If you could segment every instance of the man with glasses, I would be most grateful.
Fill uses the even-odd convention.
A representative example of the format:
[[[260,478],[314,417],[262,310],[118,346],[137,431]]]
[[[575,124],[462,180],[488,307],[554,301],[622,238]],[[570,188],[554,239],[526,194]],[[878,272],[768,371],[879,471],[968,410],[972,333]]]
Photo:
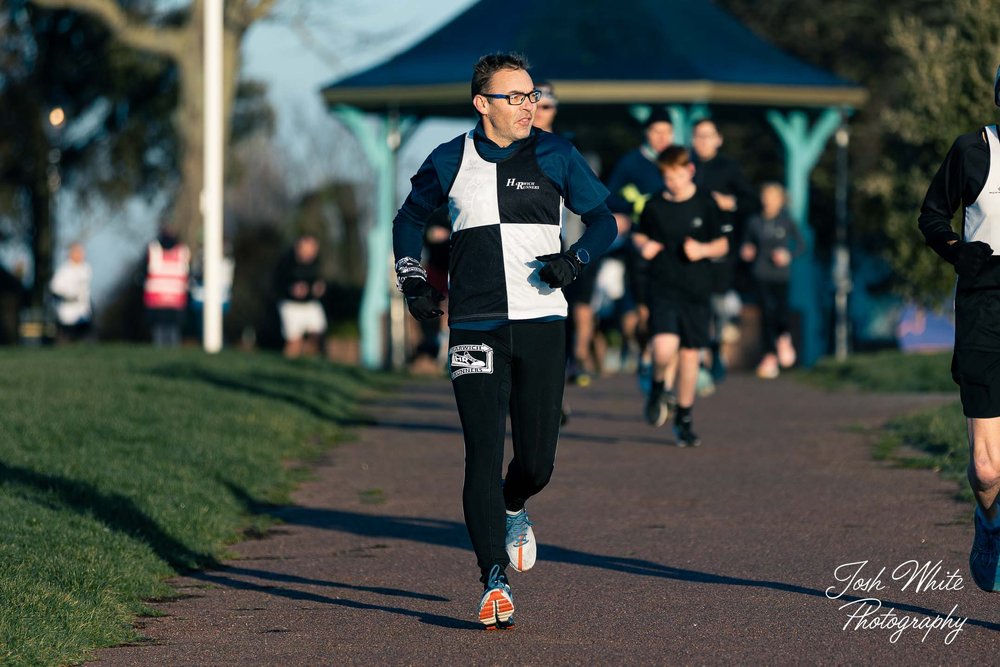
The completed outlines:
[[[398,287],[405,295],[409,311],[417,320],[441,316],[441,294],[428,284],[419,260],[423,225],[437,207],[447,202],[452,220],[449,278],[450,372],[465,440],[464,515],[485,587],[476,609],[480,622],[489,629],[510,626],[514,607],[505,567],[524,572],[533,566],[537,549],[524,505],[548,483],[553,469],[564,383],[566,302],[560,289],[574,281],[593,258],[601,254],[615,237],[615,221],[604,201],[609,194],[574,147],[564,139],[531,127],[541,94],[533,85],[525,58],[516,54],[494,54],[482,57],[474,66],[471,87],[472,103],[481,120],[473,130],[435,148],[411,180],[412,190],[394,220],[393,239]],[[560,206],[580,213],[587,230],[566,252],[560,252]],[[514,455],[502,480],[505,431],[509,411]]]

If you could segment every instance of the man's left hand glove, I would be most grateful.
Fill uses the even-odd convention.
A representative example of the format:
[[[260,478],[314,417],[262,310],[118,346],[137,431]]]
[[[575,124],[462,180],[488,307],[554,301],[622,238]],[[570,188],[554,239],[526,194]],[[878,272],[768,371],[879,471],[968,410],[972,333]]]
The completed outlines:
[[[578,277],[583,267],[582,263],[571,253],[565,252],[539,256],[535,259],[545,264],[539,271],[539,277],[553,289],[564,287],[570,284]]]

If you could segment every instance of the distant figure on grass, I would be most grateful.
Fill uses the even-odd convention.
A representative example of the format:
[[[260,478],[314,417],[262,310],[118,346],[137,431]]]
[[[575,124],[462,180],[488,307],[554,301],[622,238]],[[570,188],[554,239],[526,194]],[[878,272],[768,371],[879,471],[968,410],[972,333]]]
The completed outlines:
[[[322,338],[327,328],[327,321],[321,300],[326,290],[325,282],[321,278],[320,272],[318,239],[312,234],[304,233],[297,238],[293,246],[280,261],[275,272],[275,285],[279,300],[278,308],[285,342],[284,355],[288,358],[298,358],[304,353],[316,356],[322,349]]]
[[[970,555],[970,567],[975,583],[985,591],[1000,592],[1000,509],[996,504],[1000,482],[1000,310],[1000,196],[1000,142],[998,125],[992,124],[960,136],[956,139],[930,184],[921,208],[918,224],[929,247],[954,266],[957,276],[955,299],[955,342],[951,370],[953,378],[958,385],[967,426],[970,455],[968,478],[978,505],[974,514],[975,535]],[[963,209],[962,235],[957,234],[952,227],[952,218],[959,208]],[[1000,108],[1000,72],[998,68],[994,86],[994,103]]]
[[[144,286],[144,302],[152,333],[153,344],[158,347],[180,346],[185,310],[187,306],[191,255],[189,248],[181,242],[172,227],[164,226],[156,239],[149,243],[147,250],[146,275]]]
[[[509,564],[520,572],[533,567],[537,548],[524,503],[548,484],[554,465],[564,383],[566,301],[560,289],[576,280],[591,260],[605,250],[615,236],[614,218],[604,203],[608,193],[578,151],[566,140],[531,126],[542,93],[535,88],[524,57],[511,53],[483,56],[473,67],[471,101],[481,120],[473,130],[435,148],[411,180],[412,189],[394,221],[393,237],[398,287],[405,296],[409,312],[418,320],[440,317],[443,295],[429,283],[419,260],[425,222],[438,207],[447,202],[452,220],[449,307],[451,377],[465,440],[465,482],[462,505],[484,588],[476,609],[478,620],[489,629],[509,625],[515,608],[505,570]],[[587,232],[566,251],[560,252],[561,203],[581,214]],[[509,411],[514,455],[502,481],[505,434]],[[565,602],[553,601],[552,613],[560,613]]]
[[[63,342],[77,341],[86,337],[90,333],[93,317],[91,296],[92,268],[86,261],[86,254],[83,245],[79,243],[72,243],[69,249],[67,261],[62,264],[55,273],[50,283],[50,290],[56,301],[55,306],[59,340]]]
[[[779,367],[788,368],[794,365],[797,356],[790,335],[789,292],[792,260],[802,254],[805,249],[801,235],[795,223],[785,212],[786,196],[783,186],[772,182],[761,186],[762,213],[749,218],[741,251],[741,260],[751,263],[751,271],[761,315],[764,356],[757,368],[757,376],[767,379],[776,378],[779,374]]]
[[[729,243],[722,228],[722,215],[713,198],[694,184],[695,167],[686,148],[671,145],[657,159],[667,189],[646,202],[634,240],[642,257],[650,263],[648,278],[649,325],[653,358],[652,388],[646,399],[644,411],[647,422],[659,427],[668,420],[671,411],[676,410],[674,430],[677,446],[699,446],[700,439],[693,430],[692,411],[695,399],[701,352],[709,343],[713,268],[710,260],[727,255]]]

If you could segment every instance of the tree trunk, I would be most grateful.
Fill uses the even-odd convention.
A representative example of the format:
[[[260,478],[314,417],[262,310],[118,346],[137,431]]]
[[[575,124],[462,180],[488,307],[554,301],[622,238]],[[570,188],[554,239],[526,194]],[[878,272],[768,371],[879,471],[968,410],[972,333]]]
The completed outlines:
[[[201,247],[203,223],[201,197],[204,181],[204,72],[203,67],[204,47],[202,28],[202,17],[192,17],[189,46],[177,60],[180,83],[178,106],[175,123],[180,141],[180,182],[170,218],[182,240],[194,250]],[[239,46],[242,33],[228,28],[224,34],[223,56],[225,64],[223,98],[224,119],[223,128],[225,147],[229,146],[229,136],[239,65]]]
[[[32,95],[33,103],[27,106],[34,118],[31,124],[31,132],[35,146],[30,181],[30,213],[32,224],[31,247],[34,277],[33,283],[28,296],[28,306],[32,308],[41,308],[44,304],[46,290],[53,274],[53,236],[52,193],[49,175],[49,158],[52,148],[43,125],[47,120],[42,110],[44,106],[35,102]]]
[[[51,201],[51,195],[45,165],[41,165],[40,171],[31,190],[31,214],[33,225],[31,248],[34,266],[34,280],[29,295],[29,307],[40,308],[44,305],[45,295],[53,274],[53,231]]]

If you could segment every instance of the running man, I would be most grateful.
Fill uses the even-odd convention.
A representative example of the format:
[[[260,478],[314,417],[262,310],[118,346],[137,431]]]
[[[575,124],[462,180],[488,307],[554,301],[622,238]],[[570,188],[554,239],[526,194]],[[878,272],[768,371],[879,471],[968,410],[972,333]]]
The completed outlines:
[[[996,257],[1000,244],[1000,199],[995,195],[1000,189],[1000,143],[997,125],[989,125],[957,138],[931,182],[922,206],[918,225],[929,247],[954,266],[957,276],[955,303],[955,344],[952,362],[952,375],[959,388],[967,429],[970,452],[968,478],[978,505],[974,514],[975,535],[970,555],[970,568],[975,582],[982,590],[993,592],[1000,590],[1000,513],[996,504],[1000,481],[1000,357],[1000,260]],[[952,218],[961,206],[963,210],[963,227],[961,237],[952,229]],[[994,102],[1000,108],[1000,72],[998,68],[994,86]]]
[[[537,546],[524,503],[547,485],[553,470],[564,384],[566,303],[561,288],[573,282],[591,260],[602,253],[616,236],[616,223],[605,202],[608,193],[577,150],[564,138],[532,128],[533,116],[541,96],[528,73],[528,62],[518,54],[494,54],[481,57],[472,70],[471,101],[481,119],[473,130],[435,148],[411,180],[412,190],[394,220],[393,238],[398,286],[405,296],[410,313],[419,320],[441,316],[441,294],[428,283],[419,262],[424,222],[438,206],[447,202],[452,220],[449,307],[451,377],[464,435],[466,458],[462,508],[485,588],[477,607],[478,620],[490,629],[510,625],[514,607],[506,571],[508,565],[521,572],[533,567]],[[580,214],[587,230],[566,252],[560,252],[561,204]],[[514,455],[502,481],[505,431],[509,411]]]

